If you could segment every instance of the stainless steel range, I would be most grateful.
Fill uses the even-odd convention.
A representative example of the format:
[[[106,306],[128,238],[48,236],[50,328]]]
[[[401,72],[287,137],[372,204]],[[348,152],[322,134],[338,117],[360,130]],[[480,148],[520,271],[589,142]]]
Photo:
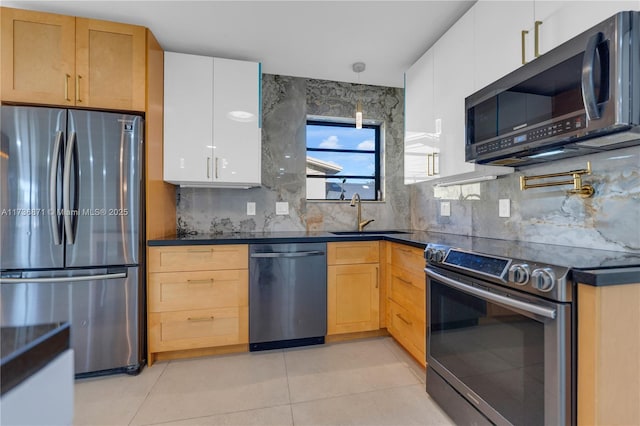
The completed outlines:
[[[442,244],[429,244],[425,250],[427,285],[427,349],[427,391],[457,423],[464,424],[569,425],[575,422],[574,394],[575,378],[575,310],[573,304],[575,297],[569,267],[538,260],[548,258],[543,246],[534,244],[527,247],[500,240],[472,239],[473,245],[466,240],[463,248]],[[534,257],[519,257],[527,250]]]

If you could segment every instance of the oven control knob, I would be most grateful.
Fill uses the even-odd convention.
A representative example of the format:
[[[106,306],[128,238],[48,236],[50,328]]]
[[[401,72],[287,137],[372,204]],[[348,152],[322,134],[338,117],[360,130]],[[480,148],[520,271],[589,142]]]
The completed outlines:
[[[440,263],[443,261],[446,256],[446,251],[444,250],[436,250],[434,255],[435,261],[435,262]]]
[[[525,285],[529,281],[530,275],[530,267],[526,264],[514,264],[509,268],[508,275],[509,281],[513,282],[519,285]]]
[[[431,248],[427,248],[425,254],[425,256],[426,260],[431,262],[434,261],[434,255],[435,249]]]
[[[554,287],[556,278],[554,271],[550,268],[539,268],[541,269],[536,269],[531,273],[533,287],[543,292],[548,292]]]

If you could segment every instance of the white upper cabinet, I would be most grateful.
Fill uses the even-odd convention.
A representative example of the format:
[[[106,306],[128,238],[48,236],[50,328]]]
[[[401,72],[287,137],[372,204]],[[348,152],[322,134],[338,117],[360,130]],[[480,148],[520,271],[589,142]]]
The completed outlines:
[[[535,1],[535,20],[543,23],[539,27],[539,38],[540,54],[543,54],[574,37],[618,12],[632,10],[640,10],[640,2],[636,0],[630,1],[618,1],[611,0],[607,1]]]
[[[522,33],[532,23],[533,11],[533,1],[507,1],[481,0],[474,6],[475,14],[475,35],[473,39],[475,44],[474,54],[475,58],[475,86],[478,90],[497,80],[522,65]],[[527,34],[525,34],[525,44]]]
[[[405,185],[431,179],[439,176],[435,168],[439,153],[439,126],[436,126],[434,115],[434,53],[432,49],[422,56],[405,74],[405,112],[404,169]]]
[[[261,181],[260,63],[165,52],[164,146],[164,180],[182,186],[227,187],[244,187],[259,186]]]
[[[499,175],[513,172],[512,168],[505,167],[485,166],[465,162],[465,98],[475,91],[474,74],[475,67],[474,62],[475,12],[472,8],[443,35],[430,50],[423,55],[406,73],[405,136],[405,184],[434,179],[441,184],[478,180],[490,175]]]

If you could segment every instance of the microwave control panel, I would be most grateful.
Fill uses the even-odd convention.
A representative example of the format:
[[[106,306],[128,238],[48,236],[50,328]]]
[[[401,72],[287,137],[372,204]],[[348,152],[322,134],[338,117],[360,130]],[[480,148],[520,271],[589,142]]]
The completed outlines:
[[[506,137],[476,146],[476,150],[477,154],[483,154],[498,151],[528,142],[535,142],[540,140],[547,139],[579,130],[585,127],[586,119],[586,115],[582,114],[581,115],[564,119],[542,126],[537,127],[522,133]]]

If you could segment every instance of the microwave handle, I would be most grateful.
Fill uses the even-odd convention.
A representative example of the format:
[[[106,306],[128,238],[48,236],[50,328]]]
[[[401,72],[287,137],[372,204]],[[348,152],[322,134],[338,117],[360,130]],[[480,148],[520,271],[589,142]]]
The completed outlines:
[[[597,48],[602,41],[603,36],[602,32],[598,32],[590,37],[587,43],[583,59],[582,70],[582,78],[581,82],[583,102],[586,110],[588,119],[592,120],[601,119],[601,114],[598,105],[595,91],[594,70]]]

